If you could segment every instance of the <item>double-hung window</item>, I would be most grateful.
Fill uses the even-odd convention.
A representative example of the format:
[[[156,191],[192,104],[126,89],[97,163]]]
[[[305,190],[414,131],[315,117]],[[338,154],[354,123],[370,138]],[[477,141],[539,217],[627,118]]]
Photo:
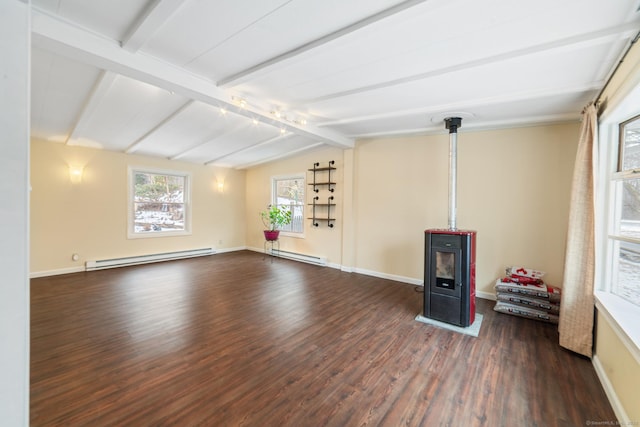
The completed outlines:
[[[151,170],[140,168],[129,168],[129,191],[128,234],[129,238],[146,237],[153,237],[190,234],[190,174],[185,172]]]
[[[640,311],[640,115],[619,124],[618,135],[619,136],[617,171],[612,174],[610,187],[611,191],[612,207],[609,238],[612,250],[611,279],[611,292],[628,301],[638,306]]]
[[[293,236],[303,237],[304,230],[305,175],[292,175],[272,178],[272,204],[290,210],[292,214],[292,223],[278,228],[282,232],[289,233]]]
[[[596,293],[598,310],[607,317],[629,349],[633,349],[634,354],[640,357],[640,112],[638,108],[640,96],[640,84],[626,95],[626,97],[603,113],[599,122],[599,157],[596,223],[598,232],[596,236]]]

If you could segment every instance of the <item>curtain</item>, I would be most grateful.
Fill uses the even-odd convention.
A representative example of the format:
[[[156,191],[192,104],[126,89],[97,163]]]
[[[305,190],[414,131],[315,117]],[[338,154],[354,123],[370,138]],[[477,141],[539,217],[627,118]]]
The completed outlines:
[[[591,102],[584,110],[580,137],[574,166],[565,259],[565,268],[562,289],[562,299],[560,309],[559,332],[560,346],[588,357],[592,357],[594,317],[595,236],[594,162],[597,145],[597,106]]]

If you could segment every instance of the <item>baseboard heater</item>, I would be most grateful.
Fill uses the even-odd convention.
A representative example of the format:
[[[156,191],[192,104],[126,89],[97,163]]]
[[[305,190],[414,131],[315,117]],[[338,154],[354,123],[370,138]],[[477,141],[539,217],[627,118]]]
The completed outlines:
[[[271,255],[275,256],[289,259],[308,263],[322,266],[326,266],[327,262],[326,258],[308,255],[292,252],[287,251],[283,251],[276,249],[272,249],[270,252]]]
[[[164,261],[203,256],[215,254],[214,248],[203,248],[199,249],[162,253],[136,256],[110,259],[103,260],[89,261],[85,262],[85,270],[89,271],[128,266],[150,263]]]

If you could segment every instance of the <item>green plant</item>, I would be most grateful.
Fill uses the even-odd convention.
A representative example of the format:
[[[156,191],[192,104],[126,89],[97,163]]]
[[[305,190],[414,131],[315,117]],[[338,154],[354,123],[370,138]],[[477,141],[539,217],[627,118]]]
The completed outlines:
[[[266,228],[273,231],[277,229],[277,227],[290,224],[292,220],[292,216],[291,212],[288,208],[284,207],[279,207],[275,205],[270,205],[266,211],[259,212],[264,225]]]

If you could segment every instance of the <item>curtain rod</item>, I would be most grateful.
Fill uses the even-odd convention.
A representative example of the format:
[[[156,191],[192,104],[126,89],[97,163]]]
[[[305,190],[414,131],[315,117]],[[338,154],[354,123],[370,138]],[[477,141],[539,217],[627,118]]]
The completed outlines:
[[[598,105],[601,97],[619,68],[626,58],[633,45],[637,42],[640,37],[640,30],[629,44],[629,45],[619,61],[609,76],[605,83],[603,87],[600,91],[595,99],[594,104]]]

